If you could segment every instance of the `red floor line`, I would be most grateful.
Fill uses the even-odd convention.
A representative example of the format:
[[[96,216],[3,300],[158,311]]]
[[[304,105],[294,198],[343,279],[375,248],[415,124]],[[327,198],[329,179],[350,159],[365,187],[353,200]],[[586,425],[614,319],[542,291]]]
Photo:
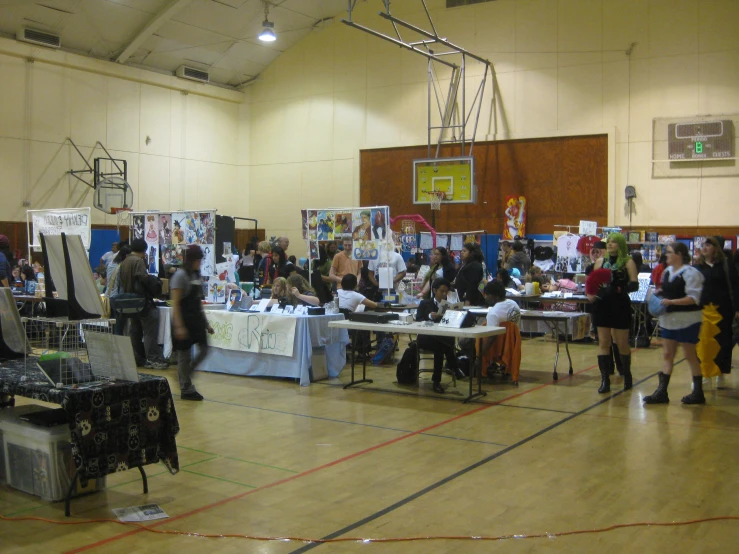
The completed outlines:
[[[156,527],[186,518],[245,497],[260,491],[265,490],[298,479],[358,457],[423,433],[485,410],[500,404],[528,394],[557,383],[553,381],[544,383],[526,391],[507,397],[493,403],[487,404],[440,422],[365,449],[303,472],[239,494],[164,520],[159,521],[148,527]],[[89,550],[142,532],[142,529],[137,529],[107,538],[94,543],[64,552],[66,554],[73,554]],[[598,366],[594,365],[574,373],[576,375],[589,371]]]

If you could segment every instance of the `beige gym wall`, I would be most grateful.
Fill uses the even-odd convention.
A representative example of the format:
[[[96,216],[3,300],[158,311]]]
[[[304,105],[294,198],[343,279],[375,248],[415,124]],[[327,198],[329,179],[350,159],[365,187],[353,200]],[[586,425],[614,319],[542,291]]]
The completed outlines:
[[[612,223],[627,224],[622,191],[628,183],[637,187],[633,225],[738,225],[739,177],[651,179],[651,127],[653,117],[739,113],[739,10],[735,0],[503,0],[446,10],[444,0],[427,0],[438,32],[450,40],[494,62],[500,89],[497,136],[492,125],[490,87],[476,138],[483,140],[610,131],[615,140],[609,204]],[[358,202],[359,149],[426,143],[426,59],[337,22],[333,24],[314,32],[274,62],[251,89],[251,206],[270,204],[274,207],[259,214],[260,223],[276,234],[286,233],[294,240],[299,239],[299,208],[352,205]],[[383,8],[379,0],[357,3],[354,20],[390,35],[393,29],[375,14]],[[392,0],[393,14],[428,28],[420,0]],[[477,80],[468,78],[468,96],[471,100]],[[630,61],[625,53],[633,41],[637,43]],[[406,40],[418,40],[407,31],[400,30]]]

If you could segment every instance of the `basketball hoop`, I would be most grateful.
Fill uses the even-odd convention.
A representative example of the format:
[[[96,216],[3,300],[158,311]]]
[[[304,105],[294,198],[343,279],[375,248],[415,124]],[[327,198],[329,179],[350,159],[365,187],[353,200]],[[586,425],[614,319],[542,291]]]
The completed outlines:
[[[442,191],[431,191],[430,195],[431,195],[430,201],[431,209],[439,212],[441,206],[441,202],[446,199],[446,194]]]

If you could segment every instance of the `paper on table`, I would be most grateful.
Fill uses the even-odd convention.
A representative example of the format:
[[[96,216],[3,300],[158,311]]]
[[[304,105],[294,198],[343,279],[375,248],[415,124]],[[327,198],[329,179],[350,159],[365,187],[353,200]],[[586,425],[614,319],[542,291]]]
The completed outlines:
[[[113,512],[120,521],[125,522],[135,522],[148,521],[166,518],[170,517],[157,505],[153,504],[148,505],[139,506],[124,508],[112,509]]]

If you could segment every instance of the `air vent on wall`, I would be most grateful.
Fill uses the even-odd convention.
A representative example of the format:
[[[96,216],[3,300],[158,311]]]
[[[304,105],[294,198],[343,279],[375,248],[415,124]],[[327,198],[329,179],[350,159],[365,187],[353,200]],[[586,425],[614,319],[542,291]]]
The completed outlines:
[[[181,78],[186,79],[202,82],[209,82],[209,76],[208,72],[199,70],[194,68],[182,65],[178,68],[176,72],[176,76]]]
[[[23,27],[19,29],[16,35],[17,40],[53,48],[61,48],[61,36],[43,31]]]

